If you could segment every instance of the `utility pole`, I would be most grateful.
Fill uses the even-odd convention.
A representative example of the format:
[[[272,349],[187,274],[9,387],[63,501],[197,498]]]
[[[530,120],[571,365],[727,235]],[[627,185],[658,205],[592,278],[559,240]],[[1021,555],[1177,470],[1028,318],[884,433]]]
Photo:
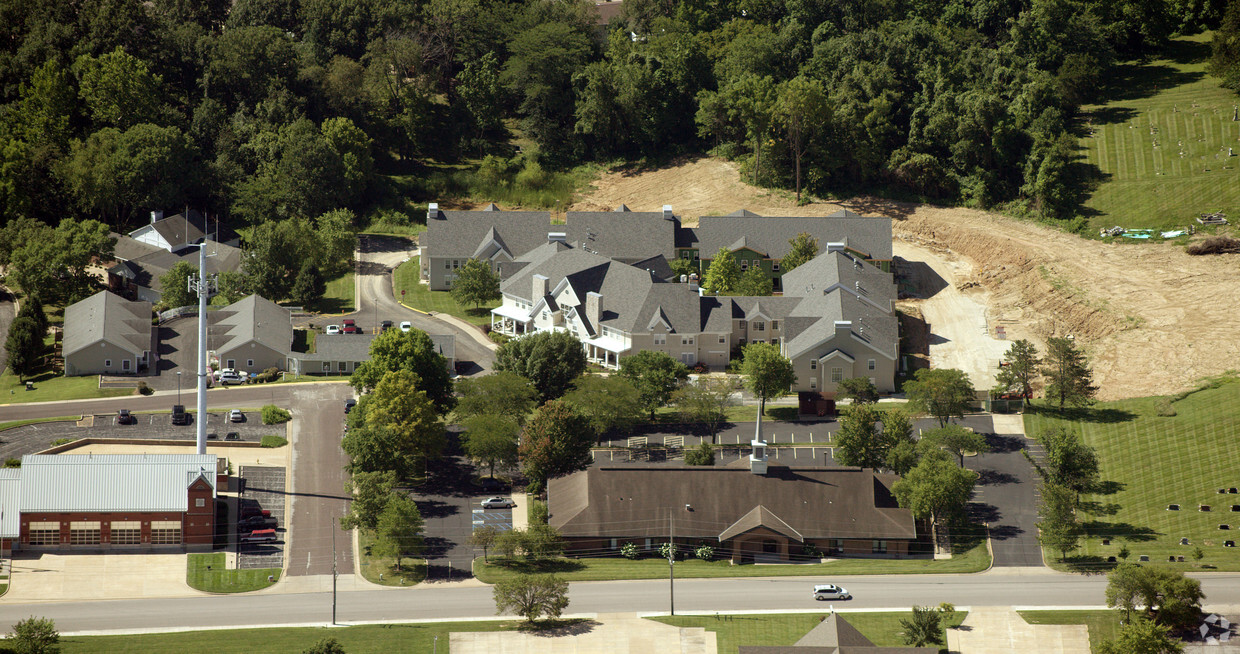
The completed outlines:
[[[674,534],[674,508],[669,515],[669,548],[668,552],[669,572],[669,585],[670,615],[675,616],[674,601],[674,561],[675,557]]]
[[[332,546],[333,556],[332,579],[332,625],[336,625],[337,597],[337,569],[336,546],[336,521],[334,520],[331,526],[332,532]]]

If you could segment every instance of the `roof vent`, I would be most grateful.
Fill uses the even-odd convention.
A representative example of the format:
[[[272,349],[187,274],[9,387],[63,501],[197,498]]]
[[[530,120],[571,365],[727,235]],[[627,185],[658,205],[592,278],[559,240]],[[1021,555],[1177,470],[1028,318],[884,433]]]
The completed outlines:
[[[427,216],[428,220],[436,219],[440,219],[442,215],[439,209],[439,205],[436,203],[429,203],[428,205]]]
[[[671,220],[675,218],[674,217],[672,205],[663,205],[662,210],[663,218],[667,220]]]
[[[829,242],[827,245],[827,252],[842,252],[846,249],[846,244],[842,242],[837,242],[833,243]]]
[[[548,242],[551,243],[558,242],[562,243],[567,244],[567,237],[565,232],[548,232]]]

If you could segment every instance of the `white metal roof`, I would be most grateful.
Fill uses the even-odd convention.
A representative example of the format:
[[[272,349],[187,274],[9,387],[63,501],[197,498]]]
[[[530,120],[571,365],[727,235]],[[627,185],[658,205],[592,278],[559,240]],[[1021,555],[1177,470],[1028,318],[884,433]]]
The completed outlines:
[[[201,472],[215,493],[217,455],[137,455],[27,455],[22,458],[20,508],[21,512],[78,511],[187,511],[187,487]]]
[[[20,516],[19,503],[21,484],[21,470],[14,468],[2,468],[0,472],[0,538],[18,538],[20,534]]]

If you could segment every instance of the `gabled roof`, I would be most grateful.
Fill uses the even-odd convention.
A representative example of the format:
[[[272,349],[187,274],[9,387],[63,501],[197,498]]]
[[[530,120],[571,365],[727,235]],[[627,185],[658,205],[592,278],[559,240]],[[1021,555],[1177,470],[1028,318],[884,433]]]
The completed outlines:
[[[796,642],[797,647],[873,647],[873,643],[854,627],[836,613],[832,613]]]
[[[748,520],[795,531],[804,539],[840,538],[911,539],[917,535],[911,512],[898,507],[889,487],[898,477],[855,468],[793,468],[770,465],[766,475],[755,475],[747,469],[711,467],[619,467],[599,466],[549,481],[549,523],[567,537],[606,537],[629,538],[665,536],[669,511],[675,511],[677,536],[691,539],[718,540],[723,526],[738,524],[759,506],[764,508]]]
[[[293,334],[291,311],[254,293],[212,314],[211,318],[217,335],[221,334],[228,340],[214,349],[218,352],[229,352],[254,342],[277,352],[286,353],[291,349]]]
[[[759,505],[722,531],[718,536],[720,542],[724,541],[758,528],[763,527],[799,542],[803,542],[804,538],[799,532],[764,506]]]
[[[63,356],[68,356],[101,342],[106,342],[132,353],[136,356],[150,349],[152,330],[152,303],[143,301],[130,301],[107,291],[101,291],[66,308],[64,321]]]
[[[216,455],[27,455],[22,458],[20,511],[25,512],[53,512],[156,511],[181,512],[188,510],[187,489],[201,474],[215,492]]]
[[[157,252],[161,251],[161,249],[153,245],[139,241],[127,235],[111,232],[110,236],[117,240],[113,250],[113,257],[118,261],[128,261]]]
[[[784,296],[807,297],[824,294],[837,286],[857,296],[865,298],[880,308],[891,312],[893,303],[897,298],[897,290],[890,274],[873,265],[840,250],[824,253],[783,274],[782,281]]]
[[[505,254],[510,258],[514,258],[512,253],[508,248],[503,239],[493,226],[484,237],[473,254],[471,258],[484,259],[489,259],[497,254],[501,252]]]
[[[203,239],[204,233],[198,225],[202,222],[200,214],[196,211],[191,211],[190,217],[195,218],[198,224],[192,221],[183,214],[179,214],[161,219],[147,226],[158,233],[162,238],[174,248],[188,244],[197,243]],[[131,235],[144,230],[140,228],[131,233]]]
[[[678,221],[666,219],[661,212],[636,212],[625,211],[586,212],[568,212],[564,227],[569,245],[627,263],[632,263],[658,256],[672,259],[675,255],[675,231]]]
[[[785,355],[794,359],[836,336],[836,322],[851,322],[849,343],[868,350],[892,360],[897,359],[899,338],[898,320],[894,314],[876,307],[867,301],[837,288],[827,294],[802,298],[784,323]]]
[[[514,256],[522,255],[546,243],[549,231],[560,231],[561,226],[552,226],[549,212],[506,211],[492,209],[483,211],[439,211],[436,217],[428,217],[424,243],[430,256],[438,258],[469,258],[490,240],[489,235],[501,236],[503,242]]]
[[[186,262],[197,271],[199,260],[199,249],[195,248],[178,254],[158,249],[128,261],[124,261],[109,269],[109,273],[118,275],[133,281],[136,285],[162,292],[161,277],[178,263]],[[207,273],[231,272],[240,269],[242,251],[236,247],[211,241],[207,246]]]
[[[844,242],[851,249],[864,253],[868,259],[887,260],[892,259],[892,239],[891,219],[887,217],[863,217],[845,209],[825,217],[764,217],[745,211],[723,216],[700,216],[698,228],[680,230],[677,235],[677,247],[698,248],[702,258],[711,258],[721,247],[733,250],[740,241],[737,235],[744,235],[743,246],[762,253],[769,258],[782,259],[790,249],[789,241],[803,231],[817,238],[820,247],[824,252],[829,242]]]

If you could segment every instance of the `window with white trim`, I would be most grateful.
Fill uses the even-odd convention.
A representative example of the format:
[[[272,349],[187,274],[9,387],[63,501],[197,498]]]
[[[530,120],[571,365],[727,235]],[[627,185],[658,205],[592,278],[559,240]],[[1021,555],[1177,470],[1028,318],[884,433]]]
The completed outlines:
[[[843,378],[843,371],[842,367],[831,367],[830,379],[832,383],[837,383],[842,382]]]
[[[771,323],[771,330],[776,332],[779,328],[779,321],[777,320],[772,320]]]
[[[253,359],[247,359],[247,366],[248,368],[252,368],[256,365]]]
[[[772,264],[772,271],[777,273],[780,269],[780,265],[779,261],[774,261],[773,259]]]
[[[811,377],[810,380],[809,386],[810,390],[816,390],[816,378]]]
[[[874,359],[870,359],[868,360],[867,369],[870,371],[874,371],[876,368],[876,360]]]
[[[694,336],[681,336],[681,340],[682,346],[687,345],[694,345]]]
[[[810,362],[810,369],[812,370],[816,370],[817,368],[817,360],[815,359],[811,359]]]
[[[226,368],[235,369],[236,367],[235,360],[233,359],[228,359],[226,362]]]
[[[347,362],[343,361],[339,361],[341,362],[338,362],[338,372],[342,372],[340,373],[346,372],[347,368]]]
[[[719,338],[719,344],[726,344],[728,338],[724,335],[720,335]]]
[[[666,334],[653,334],[653,345],[666,345]]]
[[[107,368],[111,368],[112,366],[112,360],[110,359],[105,359],[104,362],[104,367]]]
[[[744,259],[739,262],[740,270],[743,271],[747,271],[749,267],[749,261]]]
[[[200,508],[206,507],[205,506],[205,498],[195,498],[195,507]]]
[[[765,322],[761,321],[755,321],[754,324],[754,330],[760,332],[764,332],[766,327]]]
[[[126,371],[130,370],[130,366],[131,362],[129,359],[123,359],[122,362],[122,370]]]
[[[452,262],[449,260],[444,259],[446,260],[444,261],[445,267],[444,265],[446,271],[452,269]]]

